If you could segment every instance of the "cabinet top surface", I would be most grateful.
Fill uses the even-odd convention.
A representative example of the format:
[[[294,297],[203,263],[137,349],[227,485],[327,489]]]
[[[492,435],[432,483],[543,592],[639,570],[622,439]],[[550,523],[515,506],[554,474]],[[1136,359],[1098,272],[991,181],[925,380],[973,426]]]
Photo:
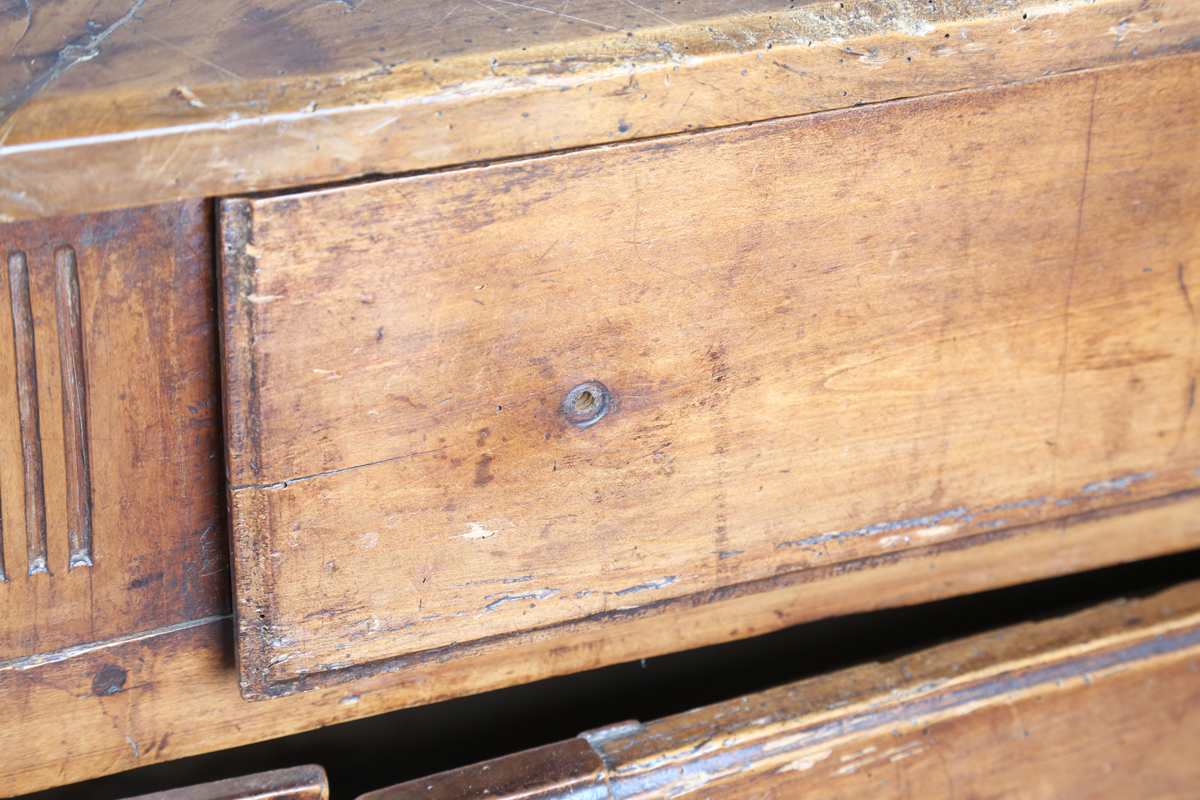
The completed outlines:
[[[1011,82],[1189,52],[1200,35],[1200,0],[1099,0],[1095,3],[1027,5],[1018,0],[970,0],[948,4],[901,0],[880,3],[808,2],[750,5],[721,0],[574,0],[440,0],[290,0],[257,6],[226,0],[198,2],[159,0],[12,1],[0,13],[0,221],[41,218],[195,198],[244,194],[540,154]]]

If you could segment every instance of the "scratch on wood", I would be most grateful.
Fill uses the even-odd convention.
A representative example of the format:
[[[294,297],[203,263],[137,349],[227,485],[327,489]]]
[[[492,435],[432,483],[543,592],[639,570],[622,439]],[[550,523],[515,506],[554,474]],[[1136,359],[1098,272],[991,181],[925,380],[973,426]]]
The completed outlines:
[[[1195,403],[1196,388],[1195,363],[1196,350],[1200,321],[1197,317],[1185,279],[1183,263],[1178,263],[1177,268],[1177,281],[1181,292],[1186,303],[1189,315],[1192,320],[1192,326],[1191,347],[1189,353],[1188,371],[1191,375],[1188,390],[1188,396],[1177,439],[1169,454],[1174,455],[1183,442]]]
[[[1026,500],[1007,503],[985,509],[983,513],[1021,508],[1041,506],[1054,500],[1054,497],[1045,497]]]
[[[1060,359],[1060,400],[1053,443],[1054,451],[1052,485],[1057,489],[1057,453],[1061,452],[1060,440],[1067,396],[1067,385],[1070,336],[1070,322],[1071,306],[1075,275],[1082,235],[1087,184],[1089,170],[1093,128],[1095,116],[1095,103],[1100,77],[1097,73],[1094,77],[1089,109],[1089,117],[1085,145],[1085,156],[1078,203],[1076,232],[1072,256],[1068,271],[1066,292],[1063,315],[1063,344]]]
[[[195,54],[187,50],[162,39],[149,33],[142,31],[143,35],[198,61],[207,65],[236,80],[243,80],[243,78],[235,73],[216,63]],[[178,87],[185,89],[187,87]],[[172,94],[176,94],[173,90]],[[204,105],[201,103],[199,107]]]
[[[676,582],[678,576],[668,576],[661,579],[649,581],[644,583],[614,592],[615,595],[620,596],[642,591],[663,588]]]
[[[26,10],[26,23],[23,31],[21,35],[14,44],[13,48],[11,52],[15,54],[16,49],[31,29],[33,22],[33,10],[31,0],[21,0]]]
[[[513,0],[493,0],[491,1],[511,6],[549,14],[560,17],[582,22],[609,30],[616,31],[620,29],[608,25],[552,10],[517,2],[513,2]]]
[[[968,515],[968,508],[959,507],[926,516],[872,524],[851,531],[841,532],[831,532],[796,541],[780,543],[777,547],[799,547],[818,544],[829,541],[846,538],[869,536],[887,531],[929,527],[945,519],[958,519]],[[971,517],[960,520],[966,523]]]
[[[535,591],[516,595],[507,593],[502,595],[496,594],[485,596],[484,600],[492,600],[492,598],[497,598],[488,604],[482,613],[489,613],[496,610],[505,603],[528,600],[539,600],[548,598],[558,594],[561,590],[546,588]]]
[[[1093,482],[1086,485],[1082,490],[1082,494],[1093,494],[1110,491],[1115,491],[1124,489],[1133,483],[1150,479],[1156,477],[1156,473],[1152,472],[1133,474],[1118,478]]]
[[[137,0],[128,11],[108,27],[96,34],[86,34],[78,40],[67,45],[57,52],[54,63],[40,76],[0,104],[0,126],[28,100],[78,63],[90,60],[99,55],[101,43],[131,20],[146,0]]]
[[[327,477],[352,471],[376,466],[388,463],[438,452],[447,449],[448,446],[424,451],[410,453],[370,463],[294,478],[270,484],[244,484],[230,487],[230,491],[239,491],[247,489],[258,489],[262,490],[275,489],[286,489],[290,484]]]

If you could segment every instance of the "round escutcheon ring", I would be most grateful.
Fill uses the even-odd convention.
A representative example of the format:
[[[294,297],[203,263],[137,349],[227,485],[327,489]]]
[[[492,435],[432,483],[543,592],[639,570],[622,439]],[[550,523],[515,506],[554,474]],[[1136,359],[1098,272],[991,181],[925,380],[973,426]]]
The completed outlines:
[[[599,421],[610,409],[611,403],[609,390],[600,381],[587,381],[576,386],[567,393],[562,402],[561,409],[569,421],[579,427],[587,427]]]

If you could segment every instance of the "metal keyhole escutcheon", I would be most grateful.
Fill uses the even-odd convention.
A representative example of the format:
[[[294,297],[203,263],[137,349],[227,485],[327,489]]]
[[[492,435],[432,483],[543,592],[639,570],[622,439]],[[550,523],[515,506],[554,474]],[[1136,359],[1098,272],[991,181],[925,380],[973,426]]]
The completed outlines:
[[[599,421],[609,410],[611,403],[609,390],[600,381],[587,381],[576,386],[567,393],[562,402],[562,410],[570,422],[579,427],[587,427]]]

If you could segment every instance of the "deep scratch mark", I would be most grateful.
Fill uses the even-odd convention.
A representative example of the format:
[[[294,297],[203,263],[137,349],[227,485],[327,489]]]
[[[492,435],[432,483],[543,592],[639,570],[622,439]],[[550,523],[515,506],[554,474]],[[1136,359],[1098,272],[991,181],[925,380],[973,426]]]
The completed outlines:
[[[1046,504],[1055,498],[1047,496],[1045,497],[1025,500],[1007,503],[984,509],[982,513],[988,513],[998,511],[1029,507],[1034,507]]]
[[[1196,378],[1194,375],[1191,379],[1189,389],[1189,396],[1179,433],[1179,439],[1172,451],[1172,455],[1182,442],[1191,414],[1195,404],[1196,388]]]
[[[661,14],[658,13],[636,3],[631,0],[623,0],[627,3],[673,26],[677,26],[678,24],[672,21]]]
[[[968,508],[958,507],[926,516],[872,524],[851,531],[827,533],[801,540],[780,543],[777,547],[799,547],[823,543],[828,541],[846,538],[868,536],[889,531],[919,528],[932,526],[946,519],[956,519],[968,514]]]
[[[357,7],[349,0],[323,0],[314,5],[293,9],[277,16],[273,17],[267,16],[266,19],[271,22],[276,22],[296,13],[302,13],[318,9],[327,5],[341,5],[349,9],[341,13],[350,13],[356,10]],[[360,6],[364,4],[370,0],[364,0],[358,4]]]
[[[1194,319],[1195,316],[1195,309],[1191,300],[1189,291],[1184,278],[1184,265],[1180,262],[1177,269],[1177,279],[1180,288],[1188,307],[1189,313]]]
[[[642,584],[617,591],[613,594],[621,596],[640,591],[663,588],[672,584],[677,580],[677,576],[668,576],[661,579],[648,581]]]
[[[27,101],[75,65],[95,58],[100,52],[100,44],[120,28],[130,21],[147,0],[137,0],[127,12],[105,29],[96,34],[86,34],[79,43],[70,43],[57,52],[54,64],[40,76],[0,104],[0,126]]]
[[[1060,399],[1054,439],[1054,451],[1052,485],[1057,487],[1057,469],[1062,425],[1065,409],[1068,368],[1071,302],[1082,231],[1084,207],[1090,160],[1096,96],[1098,91],[1099,75],[1095,75],[1093,83],[1085,148],[1085,159],[1077,213],[1076,234],[1071,262],[1069,270],[1066,296],[1063,315],[1063,347],[1060,359]]]
[[[442,451],[448,447],[442,447],[424,451],[410,453],[360,465],[294,478],[268,484],[244,484],[230,487],[230,491],[239,491],[245,489],[283,489],[294,483],[321,478],[410,458]]]
[[[1111,491],[1123,490],[1133,483],[1150,479],[1156,477],[1156,473],[1152,472],[1141,473],[1129,475],[1118,478],[1092,482],[1082,488],[1081,494],[1093,494]]]
[[[1195,403],[1196,387],[1195,364],[1195,357],[1197,341],[1197,330],[1200,320],[1197,320],[1195,308],[1190,298],[1190,294],[1184,276],[1184,264],[1179,262],[1177,270],[1177,279],[1179,287],[1187,305],[1192,324],[1191,348],[1189,353],[1188,370],[1191,376],[1187,403],[1179,429],[1177,440],[1169,453],[1172,457],[1182,445]]]
[[[567,18],[615,31],[620,29],[601,23],[547,9],[540,8],[535,6],[517,2],[513,2],[513,0],[492,0],[492,2],[498,2],[507,5]]]
[[[33,20],[33,11],[31,3],[31,0],[21,0],[26,9],[27,14],[26,25],[21,35],[16,42],[11,52],[15,54],[17,46],[18,46],[28,33],[31,28]]]
[[[460,8],[462,4],[460,3],[452,8],[434,27],[444,22],[451,16]]]
[[[194,59],[212,67],[222,73],[237,80],[244,80],[241,76],[211,61],[151,34],[143,32],[143,35]]]
[[[560,590],[546,588],[527,593],[515,595],[511,594],[497,595],[488,595],[483,599],[499,598],[488,604],[484,609],[482,613],[488,613],[495,610],[505,603],[517,601],[545,599],[554,595],[558,594]]]

